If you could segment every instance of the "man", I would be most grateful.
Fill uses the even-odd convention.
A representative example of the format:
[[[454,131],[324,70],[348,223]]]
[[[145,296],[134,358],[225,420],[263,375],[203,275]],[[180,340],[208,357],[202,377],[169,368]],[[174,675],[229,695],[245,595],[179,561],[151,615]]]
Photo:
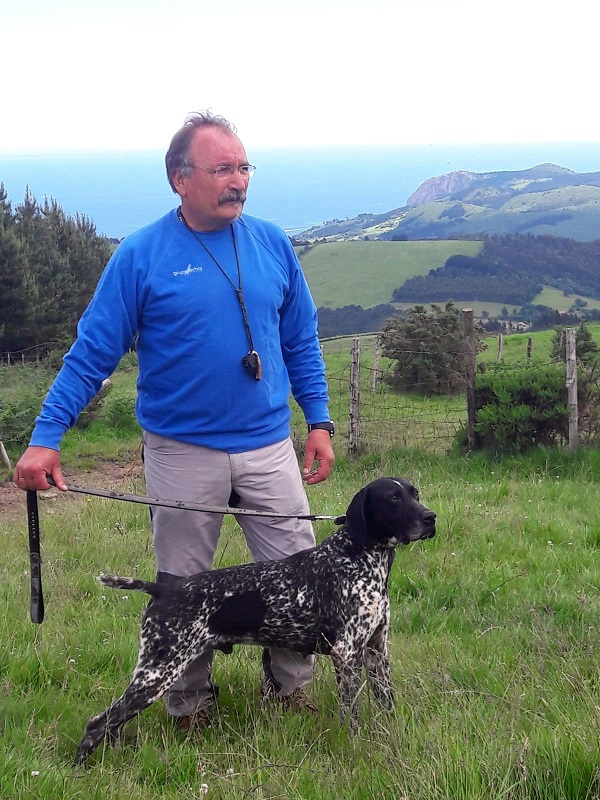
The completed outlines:
[[[127,238],[120,245],[105,269],[90,305],[80,320],[77,338],[45,400],[29,446],[15,468],[14,480],[22,489],[47,489],[50,475],[60,490],[66,490],[59,457],[60,440],[136,338],[139,367],[136,413],[144,432],[144,461],[148,495],[223,507],[233,498],[245,507],[289,515],[309,512],[302,479],[312,485],[327,478],[333,463],[327,389],[317,334],[316,310],[300,267],[286,234],[271,223],[241,214],[253,169],[232,124],[206,111],[189,116],[173,138],[165,159],[169,183],[180,199],[180,207]],[[153,541],[159,581],[169,581],[211,568],[221,526],[222,516],[156,507],[152,511]],[[254,560],[278,559],[315,544],[312,528],[305,520],[238,516]],[[210,723],[206,711],[217,695],[210,679],[210,658],[202,657],[194,662],[165,698],[167,711],[185,728]],[[263,692],[297,708],[310,702],[302,690],[312,679],[313,660],[288,651],[265,650]],[[309,427],[302,477],[289,435],[289,389],[302,409]]]

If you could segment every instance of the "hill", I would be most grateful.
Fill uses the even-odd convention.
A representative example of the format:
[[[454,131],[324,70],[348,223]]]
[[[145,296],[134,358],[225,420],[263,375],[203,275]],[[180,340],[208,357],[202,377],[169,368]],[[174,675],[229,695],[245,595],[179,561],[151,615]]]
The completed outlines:
[[[394,242],[372,241],[324,242],[296,249],[317,307],[337,308],[355,304],[367,308],[391,301],[394,290],[415,276],[426,275],[429,271],[443,266],[452,255],[477,256],[483,246],[481,241]]]
[[[426,275],[415,275],[394,291],[394,300],[405,302],[443,302],[453,297],[521,305],[532,302],[546,285],[569,295],[584,295],[600,300],[600,240],[584,242],[550,236],[538,236],[516,235],[485,237],[483,247],[476,257],[455,255],[449,258],[443,268],[432,270]]]
[[[482,173],[456,171],[427,180],[411,195],[406,206],[378,215],[362,214],[353,219],[313,227],[302,233],[300,238],[310,241],[326,237],[334,239],[379,238],[384,240],[403,239],[444,239],[496,234],[525,233],[571,238],[580,241],[592,241],[600,236],[600,172],[580,173],[552,164],[542,164],[525,170]]]
[[[416,304],[443,303],[452,300],[456,306],[473,308],[476,317],[500,324],[511,322],[545,327],[576,322],[581,317],[600,319],[600,240],[584,242],[555,237],[516,234],[504,236],[483,237],[482,241],[467,240],[421,241],[321,241],[296,247],[319,311],[319,328],[322,337],[379,330],[389,317]]]

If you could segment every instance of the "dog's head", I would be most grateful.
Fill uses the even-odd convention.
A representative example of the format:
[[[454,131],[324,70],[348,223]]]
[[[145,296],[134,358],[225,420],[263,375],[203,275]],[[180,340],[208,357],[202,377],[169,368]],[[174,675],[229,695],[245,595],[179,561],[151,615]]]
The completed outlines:
[[[345,522],[348,533],[354,544],[360,549],[381,546],[391,548],[399,544],[405,544],[420,539],[432,538],[435,534],[435,526],[436,514],[419,502],[419,493],[415,487],[401,478],[394,477],[378,478],[358,492],[352,500],[348,508]]]

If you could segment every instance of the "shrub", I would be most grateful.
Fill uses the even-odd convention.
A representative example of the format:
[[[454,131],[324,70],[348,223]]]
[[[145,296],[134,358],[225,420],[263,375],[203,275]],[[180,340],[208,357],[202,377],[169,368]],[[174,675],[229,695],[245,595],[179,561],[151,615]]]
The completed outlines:
[[[103,418],[110,427],[122,433],[129,432],[133,433],[139,430],[139,425],[136,418],[135,411],[136,396],[135,391],[119,391],[115,390],[110,395],[108,401],[105,405],[103,411]]]
[[[0,366],[0,437],[6,445],[12,448],[20,449],[28,443],[36,418],[39,413],[42,402],[54,376],[54,372],[43,365],[24,366],[14,366]]]
[[[477,374],[475,390],[475,448],[493,450],[499,452],[523,452],[537,446],[554,446],[565,443],[568,439],[568,409],[564,367],[553,364],[543,366],[531,365],[515,369],[501,365]],[[458,440],[463,447],[466,443],[466,431],[463,427],[457,434]]]
[[[387,382],[394,388],[427,396],[459,393],[465,388],[464,336],[463,325],[459,310],[449,301],[442,307],[431,303],[430,312],[421,304],[409,309],[407,318],[393,316],[384,326],[381,338],[383,355],[395,361],[392,374],[386,377]],[[475,327],[475,347],[477,353],[483,349],[482,330],[478,323]]]

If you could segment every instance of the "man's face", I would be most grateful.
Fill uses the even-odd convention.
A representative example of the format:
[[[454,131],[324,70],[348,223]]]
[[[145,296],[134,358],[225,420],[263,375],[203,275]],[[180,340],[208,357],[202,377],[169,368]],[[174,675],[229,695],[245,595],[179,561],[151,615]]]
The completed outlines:
[[[241,215],[250,178],[241,176],[238,171],[239,166],[249,165],[244,148],[236,135],[216,126],[207,126],[196,131],[190,147],[187,160],[192,166],[191,174],[185,178],[179,170],[172,176],[175,187],[181,198],[183,215],[190,227],[201,232],[216,231],[226,227]],[[232,175],[215,175],[211,173],[221,166],[233,167]]]

